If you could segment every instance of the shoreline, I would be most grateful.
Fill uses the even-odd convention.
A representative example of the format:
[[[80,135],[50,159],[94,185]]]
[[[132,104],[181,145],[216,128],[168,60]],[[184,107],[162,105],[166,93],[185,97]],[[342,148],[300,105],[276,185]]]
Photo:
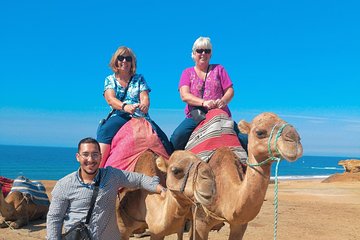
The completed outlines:
[[[279,181],[278,194],[278,212],[277,235],[278,239],[298,239],[339,240],[355,239],[359,238],[358,227],[356,224],[359,220],[360,208],[360,181],[356,181],[350,182],[344,181],[324,183],[322,179],[297,179],[295,180],[283,180]],[[265,199],[262,207],[259,213],[249,224],[244,236],[243,240],[258,240],[273,239],[274,229],[274,184],[269,184]],[[0,229],[0,240],[17,239],[33,240],[34,239],[44,239],[46,235],[46,223],[43,221],[36,221],[19,230]],[[229,225],[227,224],[218,232],[211,232],[209,236],[209,240],[220,240],[227,239],[229,235]],[[51,192],[56,182],[55,180],[42,180],[43,185],[44,184],[51,200]],[[165,239],[173,240],[177,239],[176,234],[165,237]],[[188,233],[184,233],[184,239],[188,239]],[[147,240],[151,237],[144,237],[143,240]]]

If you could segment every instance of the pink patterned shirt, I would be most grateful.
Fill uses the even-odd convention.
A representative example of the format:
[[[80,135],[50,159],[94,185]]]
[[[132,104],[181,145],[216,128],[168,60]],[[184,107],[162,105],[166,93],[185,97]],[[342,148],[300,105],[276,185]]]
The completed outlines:
[[[202,97],[202,89],[204,81],[198,77],[195,71],[195,68],[193,67],[188,68],[183,71],[181,76],[179,86],[179,90],[183,86],[188,86],[190,90],[190,93],[196,96],[205,100],[213,100],[220,99],[224,94],[225,90],[233,85],[231,80],[228,74],[223,66],[219,64],[211,64],[212,68],[207,75],[205,83],[205,89]],[[192,107],[187,104],[185,108],[185,113],[187,118],[191,117],[190,115],[190,111]],[[230,109],[226,106],[222,109],[225,111],[231,116]]]

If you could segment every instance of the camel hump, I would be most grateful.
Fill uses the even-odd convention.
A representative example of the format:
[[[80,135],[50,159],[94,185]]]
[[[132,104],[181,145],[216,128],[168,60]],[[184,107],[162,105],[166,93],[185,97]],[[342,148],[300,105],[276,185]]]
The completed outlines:
[[[128,122],[121,127],[112,140],[110,154],[106,162],[104,167],[111,166],[123,170],[130,171],[134,171],[135,166],[138,159],[141,154],[147,150],[151,150],[158,155],[168,159],[169,157],[164,147],[156,133],[153,129],[150,123],[144,118],[131,118]]]
[[[32,181],[24,176],[20,176],[15,179],[14,180],[13,185],[9,194],[13,192],[20,192],[24,195],[30,196],[30,198],[35,204],[40,205],[46,205],[46,206],[50,205],[50,202],[48,197],[46,193],[46,190],[43,184],[39,181]]]
[[[200,158],[204,161],[208,161],[216,150],[221,147],[229,147],[239,158],[241,162],[246,162],[247,155],[245,151],[242,147],[239,140],[237,135],[234,129],[234,122],[229,116],[226,112],[220,109],[215,109],[209,111],[206,115],[206,119],[197,126],[191,135],[185,149],[190,151],[196,154]]]

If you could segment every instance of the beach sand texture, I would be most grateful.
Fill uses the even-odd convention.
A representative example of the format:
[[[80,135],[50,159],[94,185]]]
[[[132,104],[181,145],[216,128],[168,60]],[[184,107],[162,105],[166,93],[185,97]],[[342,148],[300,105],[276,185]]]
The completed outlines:
[[[280,181],[279,186],[278,198],[279,198],[277,233],[277,240],[301,239],[304,240],[351,240],[360,239],[360,181],[323,183],[318,179],[314,180]],[[249,224],[243,240],[265,240],[274,239],[274,207],[273,203],[274,197],[274,185],[270,183],[263,206],[257,217]],[[44,221],[36,221],[19,230],[0,229],[0,240],[25,239],[45,239],[46,233],[46,226]],[[229,234],[229,228],[226,224],[219,232],[211,232],[209,238],[211,240],[227,239]],[[56,181],[42,181],[45,185],[48,193],[50,193]],[[175,234],[164,238],[173,240],[177,239]],[[184,239],[188,239],[188,234],[184,234]],[[143,237],[144,240],[151,239],[148,237]]]

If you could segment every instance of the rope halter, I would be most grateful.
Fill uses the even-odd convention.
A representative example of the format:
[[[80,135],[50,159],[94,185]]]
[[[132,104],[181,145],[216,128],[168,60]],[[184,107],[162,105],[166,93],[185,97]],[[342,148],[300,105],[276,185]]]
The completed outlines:
[[[279,124],[280,123],[278,123],[273,126],[268,141],[268,149],[269,157],[265,160],[259,163],[256,163],[252,164],[247,160],[246,162],[248,166],[252,167],[257,166],[261,166],[268,163],[268,162],[275,161],[277,162],[275,171],[275,175],[274,180],[275,178],[274,197],[274,240],[278,239],[277,238],[277,233],[278,213],[278,170],[279,164],[282,158],[283,158],[279,151],[278,150],[277,146],[277,142],[286,126],[290,126],[289,125],[288,123],[282,124],[283,125],[279,128],[275,137],[274,144],[275,151],[278,153],[279,157],[275,157],[271,149],[271,140],[273,136],[275,129]]]
[[[291,126],[287,123],[284,123],[278,130],[275,137],[274,146],[275,150],[279,155],[281,157],[275,157],[272,150],[271,149],[271,140],[272,140],[276,127],[280,124],[278,123],[274,125],[271,131],[270,135],[268,139],[268,149],[269,157],[265,160],[259,163],[250,163],[247,157],[246,164],[251,167],[257,166],[261,166],[267,164],[268,162],[275,161],[279,162],[282,158],[283,158],[278,150],[277,146],[277,142],[286,126]]]

